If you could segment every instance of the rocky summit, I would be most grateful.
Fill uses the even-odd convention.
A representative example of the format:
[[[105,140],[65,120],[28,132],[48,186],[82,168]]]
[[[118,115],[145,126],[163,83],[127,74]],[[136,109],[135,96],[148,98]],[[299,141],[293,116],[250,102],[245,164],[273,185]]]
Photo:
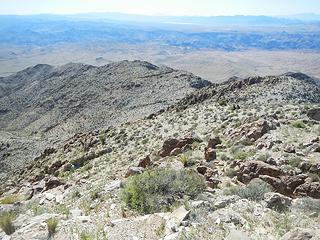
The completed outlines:
[[[279,76],[251,77],[243,79],[235,77],[220,84],[213,84],[191,74],[138,61],[131,62],[125,61],[100,67],[77,64],[70,64],[60,67],[38,65],[6,78],[1,78],[0,120],[2,142],[0,146],[1,162],[12,167],[1,168],[8,174],[0,186],[0,239],[122,239],[149,239],[178,240],[182,239],[275,240],[320,240],[320,81],[301,73],[286,73]],[[14,168],[23,154],[30,159]]]

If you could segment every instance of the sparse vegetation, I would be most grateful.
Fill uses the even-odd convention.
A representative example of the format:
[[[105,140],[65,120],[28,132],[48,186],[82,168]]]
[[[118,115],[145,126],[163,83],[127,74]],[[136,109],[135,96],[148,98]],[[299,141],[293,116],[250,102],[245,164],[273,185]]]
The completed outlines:
[[[53,218],[52,218],[47,221],[47,225],[48,233],[49,237],[53,236],[56,232],[59,221],[57,219]]]
[[[191,171],[178,171],[170,169],[161,169],[159,170],[150,170],[136,176],[131,177],[126,183],[122,192],[122,197],[127,206],[141,213],[150,213],[162,210],[171,206],[175,202],[183,197],[188,196],[192,198],[196,197],[205,187],[204,180],[195,173]]]
[[[14,194],[12,195],[10,195],[6,196],[0,200],[0,204],[13,204],[22,200],[21,198],[22,197]]]
[[[303,129],[307,127],[306,126],[303,122],[304,121],[299,120],[297,121],[295,121],[291,123],[291,126],[295,128]]]
[[[15,214],[11,212],[12,213],[4,213],[0,214],[0,226],[3,231],[8,235],[10,235],[14,233],[15,232],[15,228],[12,222],[14,220],[15,216]]]
[[[288,160],[288,164],[293,167],[298,167],[302,161],[302,159],[298,157],[293,157]]]
[[[101,144],[104,145],[105,145],[106,141],[106,135],[103,133],[99,135],[99,139]]]
[[[248,199],[254,201],[258,201],[262,200],[265,193],[273,191],[273,188],[268,184],[262,181],[258,181],[254,180],[247,185],[242,187],[236,186],[232,187],[225,191],[226,194],[234,194],[239,196],[242,198]]]

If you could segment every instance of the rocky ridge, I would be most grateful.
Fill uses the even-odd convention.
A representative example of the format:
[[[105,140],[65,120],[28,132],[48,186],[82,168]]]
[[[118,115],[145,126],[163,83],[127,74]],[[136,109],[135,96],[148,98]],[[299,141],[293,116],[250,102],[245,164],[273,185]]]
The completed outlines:
[[[41,64],[26,69],[8,77],[0,78],[0,142],[3,146],[0,156],[1,165],[0,170],[4,173],[16,168],[22,167],[52,144],[57,144],[68,139],[78,132],[83,132],[131,121],[138,119],[172,105],[189,93],[197,89],[210,85],[211,83],[189,73],[165,67],[159,67],[147,62],[139,61],[123,61],[99,67],[82,64],[69,64],[58,67]]]

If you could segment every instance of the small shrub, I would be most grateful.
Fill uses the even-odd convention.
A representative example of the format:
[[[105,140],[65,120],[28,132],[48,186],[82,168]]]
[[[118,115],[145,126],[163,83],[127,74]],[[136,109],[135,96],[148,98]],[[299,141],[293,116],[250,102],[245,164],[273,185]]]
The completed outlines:
[[[151,213],[162,210],[169,207],[179,199],[181,199],[186,196],[193,198],[202,192],[205,188],[205,184],[203,178],[199,176],[195,173],[187,170],[179,171],[168,169],[161,169],[159,170],[150,170],[136,176],[133,176],[126,182],[122,191],[122,198],[128,207],[142,213]]]
[[[242,187],[240,187],[238,186],[230,188],[227,194],[234,194],[239,196],[242,198],[248,199],[254,201],[259,201],[263,199],[265,193],[273,191],[273,188],[268,184],[262,181],[254,180],[247,185]]]
[[[246,152],[240,150],[238,151],[234,154],[234,158],[236,159],[243,160],[247,159],[249,156],[250,155]]]
[[[189,158],[187,155],[183,154],[180,156],[180,160],[184,166],[185,167],[191,166],[195,164],[195,161]]]
[[[306,125],[302,122],[304,121],[299,120],[299,121],[292,122],[291,125],[292,127],[302,129],[306,128]]]
[[[228,170],[227,168],[225,172],[226,176],[227,176],[231,178],[235,177],[237,174],[236,170],[232,168],[228,168]]]
[[[17,195],[9,195],[7,196],[6,196],[0,200],[0,204],[13,204],[17,202],[21,201],[21,197]]]
[[[74,199],[82,197],[81,196],[80,191],[77,189],[75,190],[71,193],[71,198]]]
[[[103,145],[105,145],[106,141],[106,135],[104,134],[100,134],[99,137],[100,143]]]
[[[265,162],[270,158],[270,154],[266,153],[259,155],[257,159],[257,160]]]
[[[15,228],[12,222],[14,220],[15,216],[13,213],[4,213],[0,215],[0,226],[3,231],[8,235],[14,234]]]
[[[220,159],[223,161],[228,161],[229,159],[229,157],[225,154],[223,153],[220,155]]]
[[[99,194],[101,191],[101,189],[97,188],[95,189],[94,189],[90,192],[90,196],[91,200],[94,200],[99,198]]]
[[[93,234],[89,233],[85,231],[82,231],[80,234],[80,240],[94,240],[95,239]]]
[[[52,218],[47,221],[47,226],[49,237],[53,236],[56,232],[58,223],[59,221],[56,219],[54,218]]]
[[[288,164],[293,167],[298,167],[302,161],[302,159],[298,157],[293,157],[288,160]]]
[[[320,211],[320,201],[319,199],[315,199],[308,197],[306,197],[301,199],[301,202],[298,207],[303,210],[309,212],[317,212],[319,215]]]
[[[315,173],[308,173],[308,175],[307,173],[308,177],[310,177],[313,183],[314,182],[320,182],[320,175]]]

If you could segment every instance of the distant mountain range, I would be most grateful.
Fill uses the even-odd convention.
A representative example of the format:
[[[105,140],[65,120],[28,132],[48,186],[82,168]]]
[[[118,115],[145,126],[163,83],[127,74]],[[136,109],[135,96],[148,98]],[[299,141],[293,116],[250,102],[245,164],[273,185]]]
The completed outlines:
[[[153,43],[160,45],[173,46],[195,49],[218,49],[230,51],[251,49],[253,48],[271,50],[286,50],[291,49],[320,50],[320,22],[307,22],[293,19],[262,16],[238,16],[198,17],[162,17],[107,13],[99,14],[83,14],[62,16],[58,15],[12,16],[0,16],[0,44],[8,44],[44,46],[60,43],[73,43],[106,42],[138,44]]]

